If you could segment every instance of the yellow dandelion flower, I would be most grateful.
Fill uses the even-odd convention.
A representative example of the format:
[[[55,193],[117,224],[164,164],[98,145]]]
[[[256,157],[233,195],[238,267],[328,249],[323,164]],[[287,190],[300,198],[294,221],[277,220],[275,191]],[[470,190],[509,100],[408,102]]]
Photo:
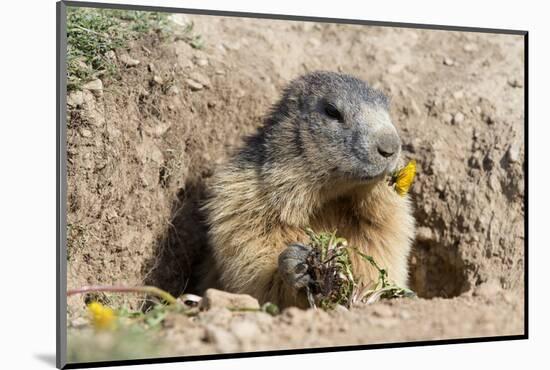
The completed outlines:
[[[113,329],[116,323],[115,321],[116,317],[114,311],[109,307],[105,306],[98,302],[91,302],[87,307],[94,327],[99,330]]]
[[[416,172],[416,160],[411,160],[406,166],[395,172],[393,176],[394,188],[397,193],[401,196],[405,196],[408,192],[413,182]]]

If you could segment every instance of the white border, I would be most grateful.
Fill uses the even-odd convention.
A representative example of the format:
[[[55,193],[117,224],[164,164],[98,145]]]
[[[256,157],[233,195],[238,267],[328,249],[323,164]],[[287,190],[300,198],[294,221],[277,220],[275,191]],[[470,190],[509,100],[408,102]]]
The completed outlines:
[[[2,229],[0,244],[3,252],[1,273],[4,301],[1,307],[3,350],[2,362],[8,368],[52,368],[55,349],[55,128],[55,0],[29,0],[5,2],[0,21],[2,44],[0,90],[2,105],[0,144]],[[269,2],[237,0],[228,1],[138,0],[119,1],[113,0],[109,2],[135,4],[358,19],[530,30],[530,187],[530,341],[520,341],[345,352],[140,366],[149,369],[211,369],[220,368],[279,369],[283,368],[338,369],[355,365],[364,368],[405,368],[439,369],[490,368],[507,369],[530,368],[529,364],[548,363],[544,350],[548,348],[549,312],[548,274],[549,248],[546,232],[549,204],[548,186],[550,179],[547,163],[550,157],[546,152],[549,126],[547,108],[550,95],[544,81],[549,81],[549,25],[544,2],[517,1],[507,3],[503,1],[380,1],[371,3],[343,0],[335,2],[278,0]]]

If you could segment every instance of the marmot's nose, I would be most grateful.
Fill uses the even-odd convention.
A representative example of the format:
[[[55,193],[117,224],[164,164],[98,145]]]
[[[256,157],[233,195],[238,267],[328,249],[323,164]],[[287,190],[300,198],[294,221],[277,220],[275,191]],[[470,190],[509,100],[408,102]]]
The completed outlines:
[[[387,158],[391,157],[398,152],[401,144],[399,137],[396,133],[385,133],[379,138],[378,143],[378,152],[382,157]]]

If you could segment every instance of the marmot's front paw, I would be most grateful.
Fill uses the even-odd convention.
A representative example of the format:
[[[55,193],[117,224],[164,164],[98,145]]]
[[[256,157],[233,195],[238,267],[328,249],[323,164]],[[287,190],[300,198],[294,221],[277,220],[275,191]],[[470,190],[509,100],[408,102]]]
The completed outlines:
[[[293,243],[286,248],[279,256],[278,263],[278,268],[279,272],[287,284],[297,289],[305,288],[314,282],[308,272],[309,267],[307,263],[307,259],[312,250],[312,247],[297,243]]]

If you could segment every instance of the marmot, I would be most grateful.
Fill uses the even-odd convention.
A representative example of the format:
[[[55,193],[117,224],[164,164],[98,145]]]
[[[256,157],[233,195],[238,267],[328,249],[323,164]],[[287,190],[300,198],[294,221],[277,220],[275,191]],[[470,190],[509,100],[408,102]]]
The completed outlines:
[[[208,267],[207,283],[230,292],[251,294],[261,302],[271,302],[283,307],[292,306],[307,307],[306,295],[303,288],[310,280],[304,273],[304,265],[309,249],[304,229],[308,227],[317,232],[335,231],[352,245],[370,255],[389,272],[390,278],[403,288],[408,284],[408,257],[415,231],[410,200],[397,194],[387,182],[388,175],[396,169],[401,151],[401,141],[389,115],[389,102],[387,97],[361,80],[350,75],[328,72],[313,72],[297,78],[289,84],[256,133],[246,139],[244,145],[225,166],[215,173],[209,197],[204,207],[209,228],[209,242],[212,249],[213,265]],[[366,282],[377,279],[378,274],[369,263],[352,253],[352,260],[355,276]]]

